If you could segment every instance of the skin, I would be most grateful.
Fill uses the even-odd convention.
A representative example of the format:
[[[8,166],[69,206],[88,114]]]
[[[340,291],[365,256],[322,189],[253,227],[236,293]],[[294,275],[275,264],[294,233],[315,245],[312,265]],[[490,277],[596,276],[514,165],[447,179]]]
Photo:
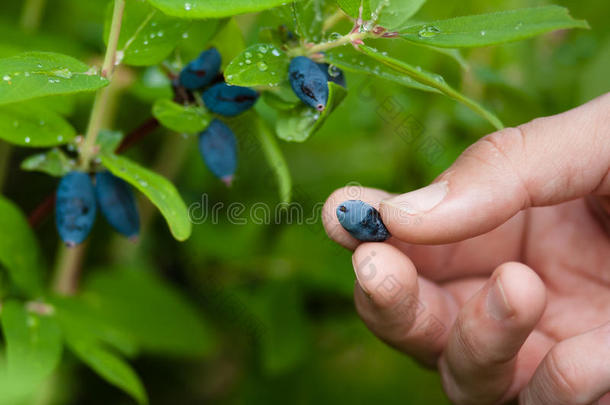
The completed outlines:
[[[455,404],[486,404],[517,403],[527,405],[610,404],[610,198],[610,92],[580,107],[552,117],[540,118],[521,126],[492,133],[472,145],[430,187],[395,196],[381,190],[351,187],[337,190],[328,198],[323,211],[325,230],[333,240],[351,250],[357,281],[354,294],[356,310],[373,333],[390,345],[439,371],[447,397]],[[384,243],[358,243],[339,225],[334,213],[339,203],[356,197],[376,207],[393,237]]]

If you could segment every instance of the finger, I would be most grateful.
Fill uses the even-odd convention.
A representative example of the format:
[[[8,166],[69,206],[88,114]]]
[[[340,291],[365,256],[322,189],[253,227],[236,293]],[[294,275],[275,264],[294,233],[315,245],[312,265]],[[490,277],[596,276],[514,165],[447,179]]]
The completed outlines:
[[[555,345],[547,355],[537,369],[530,382],[520,395],[521,403],[525,405],[570,405],[589,404],[597,400],[610,391],[610,339],[610,322],[599,328],[563,341]]]
[[[387,243],[363,243],[354,251],[353,262],[358,282],[355,291],[355,304],[358,312],[366,324],[376,335],[389,344],[427,364],[434,365],[445,344],[448,330],[458,311],[457,304],[450,294],[433,283],[419,277],[412,262],[397,248]]]
[[[478,293],[467,302],[461,310],[451,330],[445,350],[439,364],[444,387],[450,399],[457,404],[495,404],[515,396],[519,388],[515,383],[517,354],[522,350],[531,351],[541,349],[536,346],[522,347],[542,315],[546,305],[546,294],[544,285],[534,271],[521,263],[505,263],[496,269],[490,279]]]
[[[490,231],[527,207],[550,205],[584,196],[591,193],[608,194],[610,189],[610,92],[582,106],[555,116],[538,119],[515,128],[508,128],[486,136],[466,150],[455,163],[432,184],[424,188],[383,201],[380,206],[382,219],[391,233],[404,241],[416,243],[445,243],[464,239]]]
[[[525,215],[518,215],[501,226],[486,234],[457,243],[445,245],[416,245],[403,242],[396,238],[390,238],[387,242],[397,247],[409,257],[415,264],[419,273],[430,280],[441,281],[452,279],[457,273],[461,277],[479,275],[489,275],[493,269],[503,262],[519,260],[522,245],[521,241],[525,225]],[[353,250],[361,243],[352,237],[339,223],[336,214],[336,209],[338,205],[349,199],[360,199],[378,208],[380,200],[392,195],[382,190],[362,187],[349,186],[334,191],[327,200],[322,211],[323,222],[327,233],[329,237],[345,247]]]

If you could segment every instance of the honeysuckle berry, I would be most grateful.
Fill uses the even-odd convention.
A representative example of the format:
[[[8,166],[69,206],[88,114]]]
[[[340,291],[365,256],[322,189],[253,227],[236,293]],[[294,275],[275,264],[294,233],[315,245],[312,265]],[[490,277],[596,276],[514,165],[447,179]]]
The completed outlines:
[[[203,100],[206,106],[210,111],[223,116],[235,116],[251,108],[256,102],[259,96],[258,92],[248,87],[236,86],[232,86],[225,83],[217,83],[205,91],[202,95]]]
[[[180,73],[179,78],[179,84],[190,90],[197,90],[202,88],[211,83],[219,73],[221,62],[221,56],[216,48],[211,48],[199,54],[200,56],[186,65]]]
[[[323,111],[326,107],[328,99],[328,81],[327,76],[318,66],[315,62],[304,56],[299,56],[292,59],[289,68],[289,81],[294,92],[303,102],[319,111]]]
[[[94,188],[90,177],[87,173],[76,171],[72,171],[61,178],[56,194],[55,217],[57,230],[62,240],[69,246],[74,246],[83,242],[89,234],[94,224],[96,216],[96,202]]]
[[[199,146],[200,152],[207,166],[214,175],[230,186],[237,167],[237,142],[234,134],[230,128],[218,119],[214,119],[210,124],[207,129],[200,133],[199,138]]]
[[[95,180],[95,193],[100,210],[108,222],[114,229],[128,238],[133,239],[138,236],[140,228],[140,220],[135,198],[132,189],[126,182],[107,171],[96,173]]]
[[[391,236],[389,232],[383,223],[379,213],[374,207],[360,200],[349,200],[340,204],[335,211],[340,224],[355,238],[361,241],[368,242],[377,242],[384,241]]]
[[[328,63],[317,63],[318,67],[323,71],[327,78],[328,82],[333,82],[343,87],[346,87],[346,82],[344,72],[339,68],[333,65],[329,65]]]

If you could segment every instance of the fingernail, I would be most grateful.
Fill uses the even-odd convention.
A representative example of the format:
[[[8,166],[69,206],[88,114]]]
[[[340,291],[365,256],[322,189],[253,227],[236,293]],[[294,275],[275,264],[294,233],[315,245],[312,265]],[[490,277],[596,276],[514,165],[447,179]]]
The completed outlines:
[[[360,271],[362,270],[362,267],[371,266],[375,267],[371,264],[369,264],[370,258],[370,257],[365,258],[363,262],[357,263],[356,256],[356,254],[352,254],[352,262],[357,282],[360,287],[367,296],[370,296],[370,293],[366,288],[364,284],[362,279],[362,275],[360,275]]]
[[[386,200],[382,201],[382,203],[393,206],[411,215],[421,214],[430,211],[440,203],[444,199],[448,192],[448,181],[442,181],[431,184],[423,188]]]
[[[497,320],[503,320],[508,318],[513,315],[513,310],[506,297],[500,277],[498,276],[491,287],[489,289],[487,296],[487,311],[491,317]]]

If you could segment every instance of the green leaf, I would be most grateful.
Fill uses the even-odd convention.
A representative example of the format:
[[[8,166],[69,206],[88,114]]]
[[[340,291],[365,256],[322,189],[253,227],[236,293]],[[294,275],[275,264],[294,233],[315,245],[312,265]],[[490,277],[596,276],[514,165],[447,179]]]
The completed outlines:
[[[147,0],[154,6],[158,8],[166,14],[172,16],[197,19],[200,18],[213,18],[228,17],[234,15],[260,11],[282,5],[287,0]]]
[[[290,61],[289,57],[280,49],[274,45],[270,44],[256,44],[249,47],[233,60],[226,69],[224,73],[227,83],[234,85],[247,86],[276,86],[287,78]]]
[[[337,9],[332,3],[324,0],[304,0],[296,2],[292,2],[291,6],[294,17],[296,33],[302,39],[308,42],[312,42],[316,43],[321,41],[321,36],[325,19],[329,15]]]
[[[151,103],[161,98],[171,98],[174,94],[172,89],[171,80],[156,66],[152,66],[145,69],[138,79],[128,90],[138,98],[147,103]]]
[[[362,13],[363,17],[370,16],[371,14],[370,0],[337,0],[339,7],[348,15],[354,18],[358,18],[360,5],[364,6],[363,7],[363,11]]]
[[[107,129],[102,129],[98,134],[96,139],[96,143],[100,148],[100,153],[113,153],[119,146],[124,138],[124,134],[120,131],[109,130]]]
[[[53,316],[47,316],[29,312],[24,308],[24,304],[16,301],[8,301],[3,304],[1,316],[2,327],[6,344],[6,358],[8,379],[22,383],[27,382],[27,386],[33,389],[52,373],[60,361],[62,349],[61,331],[59,325]]]
[[[370,0],[370,8],[378,17],[375,23],[389,30],[392,30],[404,23],[416,13],[427,0]]]
[[[107,85],[108,81],[104,78],[96,74],[85,64],[71,57],[61,54],[42,52],[31,52],[8,58],[0,59],[0,105],[49,95],[66,94],[88,91],[92,91]]]
[[[26,218],[18,207],[4,197],[0,196],[0,238],[0,262],[7,270],[13,282],[31,297],[37,297],[43,292],[42,267],[38,243],[28,223]]]
[[[246,47],[244,38],[239,24],[235,18],[230,18],[217,32],[216,34],[209,43],[209,46],[213,46],[220,52],[222,59],[221,70],[225,71],[230,61],[236,58]]]
[[[168,56],[181,40],[183,33],[190,27],[190,21],[167,16],[143,1],[137,0],[126,0],[125,8],[118,45],[118,59],[127,65],[146,66],[160,63]],[[105,26],[105,41],[107,42],[112,21],[112,7],[108,7]]]
[[[329,91],[329,95],[326,109],[321,113],[303,104],[291,111],[286,112],[282,111],[276,125],[276,129],[278,137],[286,141],[295,142],[303,142],[306,140],[322,126],[324,122],[343,100],[348,92],[341,86],[332,82],[328,82]]]
[[[414,42],[418,42],[440,47],[456,48],[485,46],[520,40],[528,38],[558,29],[579,28],[589,28],[586,21],[573,19],[566,8],[557,6],[545,6],[543,7],[529,8],[486,14],[466,16],[414,25],[399,29],[402,38]]]
[[[133,270],[129,268],[119,268],[117,269],[104,269],[88,279],[83,288],[82,298],[88,306],[94,310],[97,316],[130,336],[143,351],[157,354],[190,357],[207,355],[214,344],[210,331],[195,307],[184,298],[177,289],[172,288],[170,284],[152,275],[151,268]]]
[[[269,106],[278,110],[284,110],[282,111],[292,110],[298,106],[301,102],[290,87],[287,82],[275,88],[268,91],[262,92],[262,98]]]
[[[130,395],[140,404],[147,404],[148,401],[146,392],[138,376],[128,363],[117,355],[95,342],[81,336],[70,334],[66,334],[66,341],[71,351],[101,377],[111,384],[121,389]]]
[[[72,126],[64,119],[59,115],[53,111],[27,104],[19,103],[20,104],[0,106],[0,138],[10,143],[21,146],[32,147],[47,147],[65,144],[73,140],[76,136],[76,132]]]
[[[190,221],[188,210],[185,204],[173,184],[163,177],[142,167],[126,158],[113,154],[100,154],[102,163],[106,168],[116,176],[121,178],[129,183],[146,195],[149,199],[160,211],[166,220],[171,232],[175,239],[182,241],[186,240],[190,236],[192,229],[192,225]]]
[[[76,169],[76,161],[70,158],[61,150],[57,148],[54,148],[48,151],[30,156],[21,163],[21,169],[27,171],[36,171],[45,173],[55,177],[61,177],[70,172]]]
[[[153,116],[165,127],[171,130],[179,133],[196,134],[204,130],[208,126],[212,119],[212,117],[204,107],[196,105],[183,106],[168,99],[156,100],[152,110]]]
[[[447,84],[442,76],[418,68],[383,54],[372,48],[362,44],[359,48],[364,54],[400,73],[410,77],[427,86],[435,88],[445,95],[455,100],[460,102],[491,123],[497,129],[503,128],[502,122],[492,113],[477,102],[460,93]]]
[[[187,62],[197,58],[202,51],[207,48],[208,45],[212,38],[226,26],[230,19],[225,19],[194,20],[186,31],[182,35],[182,39],[178,46],[177,51],[183,61]],[[220,53],[225,50],[219,49]]]
[[[371,75],[400,84],[407,87],[430,92],[439,92],[438,90],[430,86],[425,85],[404,74],[400,73],[393,69],[366,56],[352,48],[346,48],[339,50],[331,50],[325,56],[325,60],[329,63],[338,67],[344,70]]]

